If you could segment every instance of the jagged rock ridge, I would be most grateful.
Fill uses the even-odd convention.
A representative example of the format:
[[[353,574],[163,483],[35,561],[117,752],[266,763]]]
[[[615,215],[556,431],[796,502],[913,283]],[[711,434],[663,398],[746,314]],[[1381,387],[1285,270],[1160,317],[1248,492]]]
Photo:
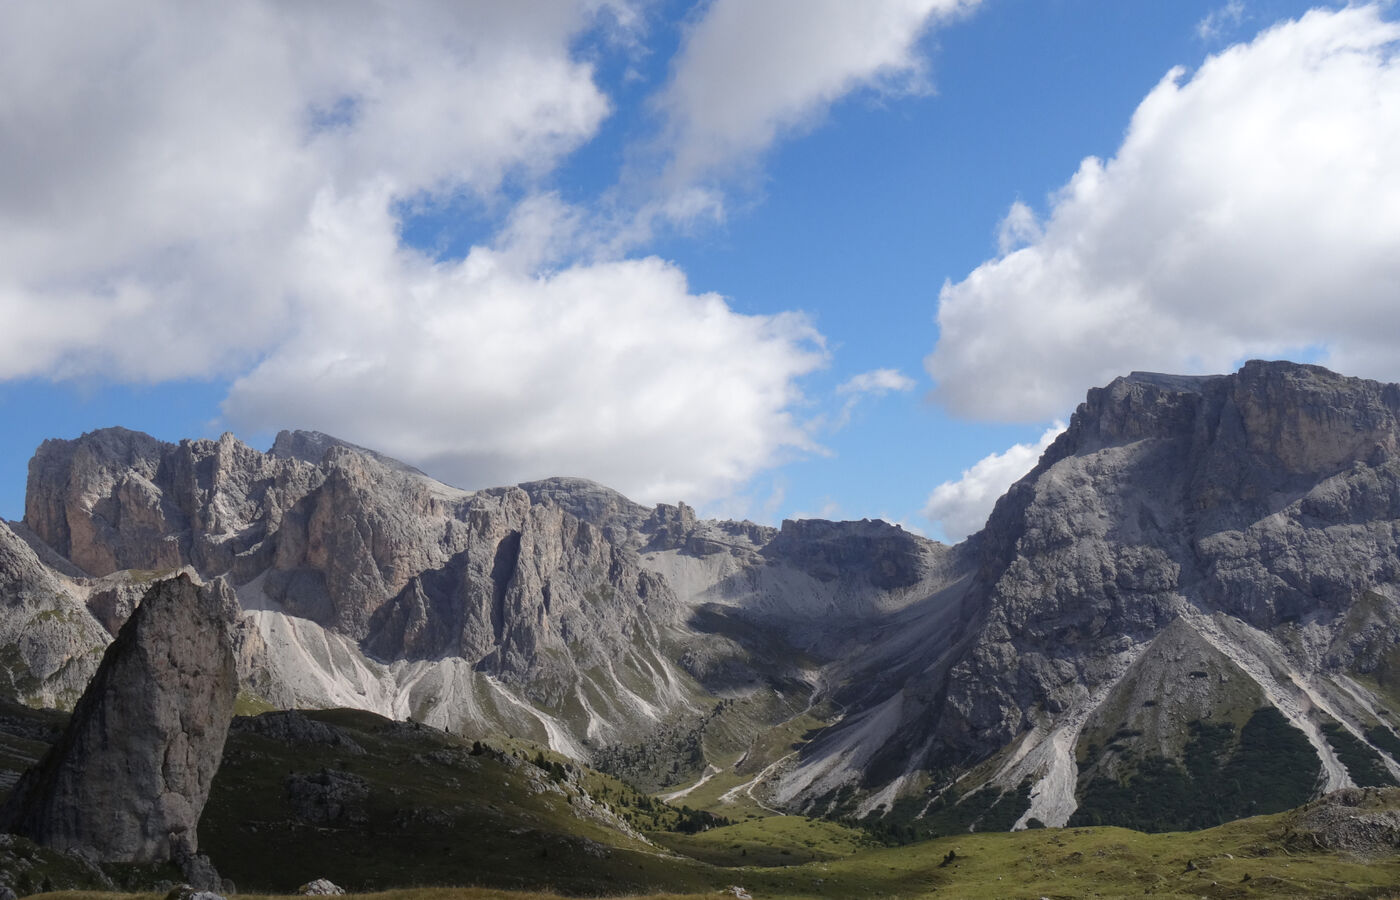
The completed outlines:
[[[111,629],[130,611],[136,585],[152,573],[188,567],[206,579],[223,577],[236,584],[246,613],[239,664],[246,688],[279,706],[350,705],[447,726],[530,734],[576,756],[588,754],[582,745],[646,731],[661,719],[691,709],[694,686],[668,651],[685,615],[666,582],[640,566],[637,526],[645,525],[644,509],[592,483],[563,479],[472,493],[448,487],[401,463],[321,434],[283,433],[264,455],[231,438],[165,444],[123,429],[109,429],[72,441],[46,441],[32,462],[26,520],[40,544],[76,564],[90,614]]]
[[[1252,362],[1235,375],[1190,377],[1138,373],[1093,391],[1035,469],[1003,496],[984,531],[951,549],[881,522],[784,522],[782,528],[701,520],[683,503],[646,508],[598,484],[565,477],[468,493],[440,484],[413,468],[322,434],[284,432],[266,455],[229,438],[168,444],[117,429],[43,445],[31,466],[27,546],[65,590],[110,629],[126,614],[146,569],[185,567],[235,584],[243,611],[237,642],[243,687],[278,706],[350,705],[451,728],[524,734],[576,756],[713,718],[718,699],[761,698],[733,728],[757,729],[814,710],[833,723],[816,740],[747,784],[770,804],[809,811],[977,824],[970,798],[1017,808],[1017,824],[1139,816],[1147,789],[1203,793],[1216,773],[1248,765],[1261,734],[1303,760],[1295,793],[1397,779],[1399,653],[1400,389],[1294,364]],[[1250,798],[1231,798],[1214,810],[1174,810],[1162,825],[1241,813]],[[706,740],[738,755],[754,732]]]

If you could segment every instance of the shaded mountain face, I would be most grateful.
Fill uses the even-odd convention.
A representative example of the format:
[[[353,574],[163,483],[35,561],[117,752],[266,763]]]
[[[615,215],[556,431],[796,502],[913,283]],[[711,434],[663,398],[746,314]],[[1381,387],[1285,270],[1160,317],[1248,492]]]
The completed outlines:
[[[782,528],[699,519],[685,503],[647,508],[591,481],[559,478],[472,493],[445,486],[409,466],[321,434],[285,431],[266,455],[231,438],[168,444],[118,428],[42,445],[31,464],[25,523],[0,532],[5,637],[20,618],[74,621],[3,659],[32,702],[52,702],[82,679],[93,642],[120,626],[154,573],[180,568],[233,587],[242,610],[234,639],[245,700],[280,706],[349,706],[468,732],[523,735],[581,759],[622,759],[652,786],[684,785],[713,763],[745,798],[796,811],[876,817],[925,830],[1097,821],[1184,828],[1298,803],[1322,789],[1397,781],[1400,702],[1400,389],[1289,363],[1252,363],[1230,376],[1133,375],[1091,392],[1066,431],[1000,501],[982,532],[951,548],[880,522],[784,522]]]
[[[788,523],[783,531],[747,523],[699,521],[685,504],[644,507],[589,481],[561,478],[474,492],[453,489],[400,462],[321,434],[284,431],[265,455],[232,438],[167,444],[124,429],[108,429],[71,441],[45,441],[31,464],[24,529],[53,564],[38,566],[36,578],[66,566],[64,591],[91,633],[119,629],[151,577],[179,569],[234,586],[244,615],[235,636],[246,699],[281,706],[350,706],[456,729],[527,735],[580,759],[619,741],[644,741],[661,727],[702,720],[724,695],[763,698],[745,726],[763,727],[822,684],[814,668],[840,648],[824,647],[816,659],[792,659],[791,641],[817,646],[863,615],[916,597],[945,548],[882,523]],[[771,622],[774,634],[737,621],[736,616]],[[775,594],[776,604],[748,602],[759,594]]]
[[[609,538],[609,530],[572,515],[567,504],[535,500],[519,487],[467,493],[434,481],[411,467],[324,435],[284,432],[266,455],[231,438],[166,444],[123,429],[108,429],[71,441],[47,441],[32,461],[25,520],[36,541],[74,566],[70,593],[85,597],[91,616],[113,631],[129,613],[144,578],[182,568],[236,585],[245,616],[239,660],[246,689],[277,706],[347,705],[449,725],[531,734],[580,756],[582,739],[635,732],[690,704],[683,672],[662,653],[682,613],[667,584],[640,566],[636,550]],[[636,506],[612,492],[563,484],[558,490],[582,503],[585,493],[613,497],[598,510]]]
[[[88,611],[79,595],[67,586],[65,576],[48,566],[23,537],[27,529],[0,522],[0,694],[35,706],[72,707],[95,672],[109,636]],[[52,562],[61,562],[51,554]]]
[[[893,686],[874,712],[849,718],[821,741],[783,785],[794,802],[858,778],[865,797],[918,816],[990,782],[999,794],[1026,793],[1019,822],[1115,821],[1149,827],[1184,827],[1300,802],[1321,788],[1393,782],[1400,773],[1393,689],[1400,610],[1400,457],[1400,388],[1336,375],[1318,367],[1252,362],[1235,375],[1197,378],[1136,374],[1093,392],[1036,467],[999,501],[984,531],[973,539],[977,569],[958,599],[959,619],[945,652],[926,655],[927,667]],[[1271,754],[1292,753],[1292,771],[1253,793],[1229,796],[1220,784],[1224,770],[1261,771]],[[851,774],[842,768],[842,757],[879,734],[881,751]],[[1168,809],[1163,796],[1197,796],[1201,808]]]

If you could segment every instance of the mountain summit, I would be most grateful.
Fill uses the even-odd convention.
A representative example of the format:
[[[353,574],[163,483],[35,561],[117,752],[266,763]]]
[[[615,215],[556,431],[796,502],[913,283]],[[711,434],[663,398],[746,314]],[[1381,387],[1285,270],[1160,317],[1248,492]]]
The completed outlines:
[[[883,802],[924,797],[923,814],[952,792],[964,797],[983,785],[1026,796],[1018,824],[1099,821],[1174,829],[1292,805],[1323,789],[1396,782],[1395,702],[1400,520],[1400,387],[1340,376],[1319,367],[1255,361],[1231,376],[1189,377],[1137,373],[1092,391],[1036,467],[1001,497],[984,531],[968,541],[976,573],[938,602],[956,609],[945,632],[930,631],[920,671],[887,687],[867,714],[849,717],[817,744],[783,786],[793,799],[852,776]],[[1216,791],[1225,771],[1262,773],[1266,748],[1296,759],[1295,771],[1256,790]],[[882,750],[856,773],[841,772],[842,747],[875,745]],[[1203,808],[1174,808],[1171,796],[1197,797]]]
[[[1234,375],[1192,377],[1136,373],[1091,392],[1036,467],[1001,497],[984,530],[952,548],[878,521],[753,523],[700,520],[685,503],[647,508],[593,482],[568,477],[468,492],[439,483],[410,466],[322,434],[285,431],[265,455],[232,438],[170,444],[117,428],[41,445],[31,465],[25,521],[0,531],[10,692],[39,705],[69,699],[152,577],[178,569],[235,586],[241,612],[234,636],[244,699],[283,707],[351,706],[471,734],[511,733],[620,772],[657,792],[714,777],[735,798],[809,814],[867,817],[919,831],[1097,822],[1180,829],[1298,804],[1326,789],[1400,781],[1400,456],[1400,388],[1289,363],[1250,362]],[[23,620],[44,623],[41,648],[18,638]]]

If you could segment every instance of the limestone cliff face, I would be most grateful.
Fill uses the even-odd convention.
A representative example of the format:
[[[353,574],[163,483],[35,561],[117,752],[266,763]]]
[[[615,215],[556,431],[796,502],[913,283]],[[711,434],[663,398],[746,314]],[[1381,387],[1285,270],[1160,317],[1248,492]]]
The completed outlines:
[[[548,738],[578,754],[574,737],[632,734],[689,707],[680,671],[661,648],[674,640],[683,614],[665,581],[640,565],[648,510],[605,488],[579,479],[558,479],[473,493],[448,487],[395,460],[325,435],[285,431],[265,455],[231,438],[169,445],[119,428],[68,441],[48,441],[32,464],[27,521],[42,545],[78,564],[78,588],[93,616],[114,632],[134,607],[147,572],[188,566],[205,580],[227,579],[251,609],[235,635],[244,686],[278,704],[357,705],[394,715],[414,715],[438,724],[531,733],[545,723]]]
[[[82,603],[81,593],[60,574],[49,569],[10,526],[0,521],[0,694],[33,705],[71,708],[95,672],[108,636]]]
[[[1242,766],[1261,733],[1299,750],[1300,791],[1400,778],[1400,414],[1400,387],[1344,377],[1316,367],[1254,361],[1230,376],[1186,377],[1137,373],[1092,391],[1038,465],[1000,500],[982,532],[950,548],[882,522],[786,521],[781,528],[702,520],[684,502],[647,508],[585,479],[558,478],[467,493],[381,455],[317,433],[284,432],[266,455],[228,438],[171,445],[117,429],[43,445],[31,466],[27,541],[10,541],[15,598],[59,593],[112,629],[129,613],[141,569],[187,566],[235,587],[243,613],[234,637],[243,686],[280,706],[350,705],[445,727],[525,735],[582,758],[609,744],[643,741],[679,721],[695,722],[719,697],[743,699],[759,718],[723,727],[736,757],[758,730],[808,709],[831,715],[832,725],[755,787],[770,805],[843,814],[934,809],[942,788],[990,785],[1026,807],[1017,821],[1064,824],[1146,771],[1144,760],[1173,775]]]
[[[551,706],[559,703],[582,669],[605,667],[626,656],[634,638],[653,645],[658,639],[658,628],[674,624],[679,612],[674,596],[662,578],[641,568],[637,554],[608,540],[601,528],[580,520],[555,504],[532,504],[525,490],[513,488],[477,493],[466,507],[461,550],[440,566],[417,574],[372,619],[366,647],[381,659],[427,659],[456,656],[526,688],[527,693]]]
[[[128,569],[172,571],[186,565],[217,574],[231,571],[251,577],[270,562],[269,536],[279,529],[283,513],[324,478],[319,470],[304,462],[261,454],[227,434],[218,440],[183,441],[175,446],[127,429],[110,428],[88,434],[75,441],[46,440],[30,462],[24,522],[44,543],[94,577]]]
[[[1319,367],[1253,362],[1234,375],[1195,379],[1136,375],[1093,391],[1036,469],[1001,499],[986,530],[983,587],[986,609],[977,646],[949,679],[950,739],[966,732],[1003,744],[1030,723],[1037,709],[1058,712],[1079,702],[1115,667],[1114,654],[1150,637],[1184,612],[1225,613],[1263,631],[1306,619],[1337,621],[1365,591],[1400,585],[1400,462],[1394,452],[1400,433],[1400,387],[1338,376]]]
[[[63,850],[81,850],[105,861],[148,862],[185,859],[196,851],[196,827],[221,757],[237,690],[237,678],[225,611],[214,596],[183,576],[154,585],[108,649],[98,670],[77,706],[64,734],[37,766],[23,776],[0,814],[0,827],[26,835],[41,844]]]
[[[390,465],[375,456],[341,445],[331,446],[317,468],[321,481],[287,510],[275,537],[276,546],[264,591],[293,614],[303,616],[359,641],[368,635],[371,618],[382,603],[402,590],[417,574],[442,567],[465,547],[466,529],[463,519],[470,494],[451,489],[405,467]]]
[[[861,783],[877,795],[991,758],[995,782],[1012,789],[1027,778],[1034,786],[1029,816],[1060,825],[1073,813],[1092,776],[1131,772],[1130,758],[1181,756],[1191,722],[1227,723],[1235,736],[1261,706],[1275,708],[1315,753],[1317,787],[1343,787],[1359,776],[1341,762],[1341,746],[1355,738],[1387,779],[1400,777],[1399,761],[1382,749],[1397,737],[1384,694],[1363,686],[1389,680],[1400,629],[1400,388],[1293,364],[1253,362],[1234,375],[1193,378],[1137,374],[1092,391],[1038,465],[999,501],[984,531],[964,545],[975,559],[975,575],[958,597],[923,671],[889,689],[885,709],[903,709],[880,754],[861,770]],[[806,764],[810,769],[831,754],[818,745]],[[851,716],[845,730],[873,727]],[[841,728],[825,741],[839,746]]]
[[[877,589],[889,590],[913,585],[927,575],[932,566],[929,556],[929,542],[882,521],[842,522],[809,519],[796,521],[785,521],[781,530],[763,549],[764,557],[783,561],[821,581],[830,582],[839,579],[861,579]]]

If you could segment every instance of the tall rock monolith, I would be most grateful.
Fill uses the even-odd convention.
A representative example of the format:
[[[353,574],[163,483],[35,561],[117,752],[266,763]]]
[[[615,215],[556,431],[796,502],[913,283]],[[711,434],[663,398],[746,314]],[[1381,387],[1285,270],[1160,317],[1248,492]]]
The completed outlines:
[[[61,738],[40,762],[22,777],[0,814],[0,828],[25,835],[43,845],[111,862],[187,861],[197,850],[197,825],[222,755],[237,692],[237,676],[226,613],[216,596],[183,575],[154,584],[112,642]]]

